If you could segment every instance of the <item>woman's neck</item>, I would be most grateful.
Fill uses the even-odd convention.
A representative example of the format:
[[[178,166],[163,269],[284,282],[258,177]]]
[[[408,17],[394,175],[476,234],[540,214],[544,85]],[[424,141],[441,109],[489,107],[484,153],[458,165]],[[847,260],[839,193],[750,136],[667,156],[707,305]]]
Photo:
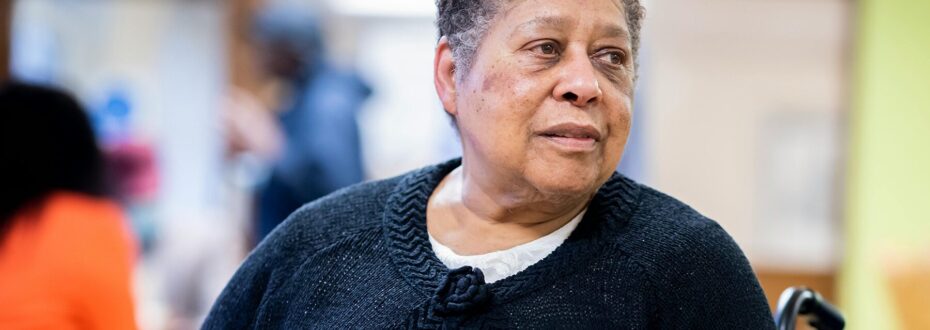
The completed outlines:
[[[507,249],[538,239],[562,227],[582,211],[590,200],[590,196],[577,196],[573,198],[566,196],[552,197],[544,196],[534,191],[521,191],[484,184],[480,181],[470,177],[463,167],[459,167],[448,174],[440,183],[431,195],[427,211],[427,227],[430,234],[441,243],[461,255],[474,255]]]

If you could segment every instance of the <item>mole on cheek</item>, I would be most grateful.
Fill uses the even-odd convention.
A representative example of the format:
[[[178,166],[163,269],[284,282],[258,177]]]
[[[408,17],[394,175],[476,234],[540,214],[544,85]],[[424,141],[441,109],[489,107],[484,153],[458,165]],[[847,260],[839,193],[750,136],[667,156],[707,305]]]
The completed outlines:
[[[491,72],[487,76],[482,83],[482,92],[487,92],[491,91],[495,88],[508,88],[512,82],[512,78],[509,77],[503,72],[496,70],[499,63],[495,63],[488,68],[487,72]]]
[[[499,73],[493,73],[485,78],[482,84],[482,90],[483,92],[487,92],[491,91],[494,87],[499,85],[499,80],[501,80],[501,74]]]

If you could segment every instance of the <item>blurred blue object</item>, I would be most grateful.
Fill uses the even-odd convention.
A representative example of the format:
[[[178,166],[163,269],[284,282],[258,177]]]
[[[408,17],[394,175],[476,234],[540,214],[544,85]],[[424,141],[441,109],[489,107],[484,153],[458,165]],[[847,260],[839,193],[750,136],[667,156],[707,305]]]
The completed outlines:
[[[323,44],[319,20],[309,7],[269,1],[257,12],[253,22],[253,32],[257,40],[264,42],[288,42],[290,46],[307,55],[322,54]]]
[[[306,8],[271,4],[261,10],[256,17],[255,32],[264,52],[262,60],[266,70],[288,83],[289,98],[279,103],[285,106],[279,113],[279,119],[286,140],[283,157],[273,167],[271,176],[259,193],[257,239],[260,240],[292,212],[302,205],[343,187],[362,181],[364,177],[356,115],[365,99],[371,94],[370,88],[353,72],[335,68],[325,60],[325,51],[316,17]]]
[[[96,110],[91,113],[95,130],[98,136],[105,144],[109,145],[127,141],[131,135],[131,130],[130,123],[133,112],[132,102],[128,92],[124,89],[119,87],[109,89],[107,93],[106,100],[99,105]]]

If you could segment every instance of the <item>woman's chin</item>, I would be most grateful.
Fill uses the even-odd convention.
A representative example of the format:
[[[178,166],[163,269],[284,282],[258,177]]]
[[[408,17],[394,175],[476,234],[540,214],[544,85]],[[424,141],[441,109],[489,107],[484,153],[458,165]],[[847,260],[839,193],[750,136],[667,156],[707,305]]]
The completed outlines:
[[[544,172],[534,178],[529,178],[537,190],[547,195],[570,197],[573,196],[585,196],[595,192],[600,184],[596,173],[589,173],[561,172],[553,171],[555,172]]]

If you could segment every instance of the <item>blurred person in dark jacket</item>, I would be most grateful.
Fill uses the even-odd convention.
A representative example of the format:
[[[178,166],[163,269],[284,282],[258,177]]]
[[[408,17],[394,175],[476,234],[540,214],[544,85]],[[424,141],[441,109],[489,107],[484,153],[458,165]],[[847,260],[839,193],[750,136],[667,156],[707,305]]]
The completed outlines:
[[[302,205],[343,187],[362,181],[364,176],[356,114],[363,102],[371,93],[369,88],[354,72],[337,69],[325,59],[325,48],[318,21],[307,9],[289,5],[271,4],[260,9],[254,23],[254,32],[261,49],[260,59],[266,72],[283,83],[277,114],[284,142],[267,182],[259,189],[257,239],[263,238],[292,212]]]
[[[131,273],[136,247],[120,207],[108,198],[104,177],[104,161],[85,113],[73,98],[57,90],[17,84],[0,86],[0,192],[0,329],[136,329],[131,291]]]

